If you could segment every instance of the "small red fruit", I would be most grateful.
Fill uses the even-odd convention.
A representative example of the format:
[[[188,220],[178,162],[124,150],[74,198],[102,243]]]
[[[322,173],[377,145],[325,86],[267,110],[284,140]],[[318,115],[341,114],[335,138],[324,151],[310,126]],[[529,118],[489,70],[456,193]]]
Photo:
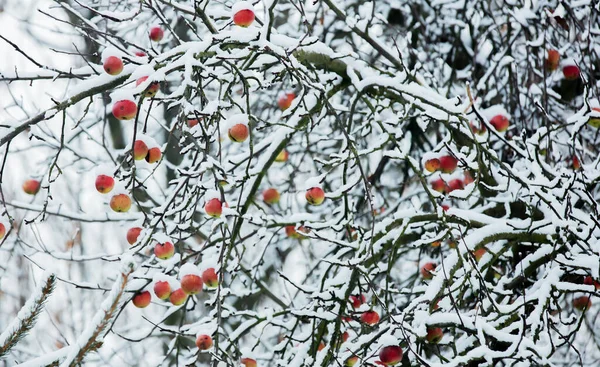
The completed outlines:
[[[125,194],[118,194],[114,196],[113,196],[110,201],[110,206],[113,211],[118,212],[126,212],[130,209],[132,202],[129,196]]]
[[[437,192],[443,193],[445,192],[447,187],[445,182],[441,179],[436,179],[431,182],[431,186],[434,191],[439,191]]]
[[[168,242],[161,243],[157,243],[154,248],[154,253],[157,258],[164,260],[171,258],[174,254],[175,250],[174,245],[170,242],[166,241]]]
[[[240,362],[246,367],[257,367],[257,363],[254,359],[250,358],[242,358]]]
[[[510,124],[510,122],[508,118],[504,115],[495,115],[489,122],[498,132],[503,132],[507,130]]]
[[[233,18],[233,22],[238,26],[243,27],[247,27],[251,25],[255,19],[255,15],[253,10],[251,9],[242,9],[234,13]]]
[[[288,160],[289,154],[286,150],[282,150],[276,157],[275,160],[275,162],[285,162]]]
[[[109,56],[104,62],[103,67],[106,72],[110,75],[117,75],[121,73],[123,69],[123,62],[120,57],[113,56]]]
[[[213,341],[211,337],[211,336],[204,334],[197,336],[196,342],[196,346],[197,346],[199,350],[206,350],[210,349],[213,345]]]
[[[448,155],[447,156],[443,156],[439,158],[441,171],[445,173],[450,173],[454,171],[457,167],[458,163],[458,160],[452,156]]]
[[[212,216],[210,217],[218,218],[221,216],[222,212],[222,205],[221,201],[217,198],[213,198],[206,203],[204,208],[207,215]]]
[[[440,160],[436,158],[435,158],[427,160],[424,164],[424,168],[429,172],[434,172],[440,169]]]
[[[126,236],[127,242],[131,245],[135,244],[140,234],[143,229],[139,227],[133,227],[128,230]]]
[[[343,331],[342,338],[342,342],[346,342],[349,338],[349,334],[346,330],[344,333]]]
[[[478,249],[473,252],[473,256],[475,257],[476,261],[479,261],[481,258],[487,251],[485,247],[483,247]]]
[[[192,128],[193,127],[197,125],[198,123],[198,119],[192,118],[191,118],[187,120],[187,123],[188,127]]]
[[[274,188],[269,188],[265,190],[264,190],[262,196],[263,194],[263,199],[266,204],[273,204],[278,203],[280,199],[280,195],[278,191]]]
[[[381,349],[379,353],[379,358],[382,363],[387,366],[392,366],[397,364],[401,361],[403,356],[403,352],[401,347],[396,345],[389,345],[391,346],[386,346]]]
[[[151,299],[151,295],[149,291],[145,291],[138,293],[133,297],[132,301],[135,306],[139,308],[143,308],[147,307],[150,303]]]
[[[579,78],[580,76],[580,70],[578,66],[576,65],[567,65],[563,67],[563,74],[565,79],[570,80],[575,80]]]
[[[453,179],[448,182],[447,191],[449,193],[455,190],[460,190],[464,189],[464,183],[462,180],[458,179]]]
[[[557,69],[559,64],[560,56],[559,52],[555,49],[551,49],[547,51],[547,57],[545,61],[545,66],[548,71],[553,71]]]
[[[23,183],[22,188],[24,192],[30,195],[34,195],[38,193],[40,189],[41,185],[39,181],[32,179],[28,179],[30,180],[27,180]]]
[[[433,278],[432,270],[433,272],[436,268],[436,264],[432,262],[427,262],[429,263],[424,264],[421,269],[420,272],[423,278],[428,280]]]
[[[156,147],[154,147],[149,149],[145,159],[148,163],[154,163],[160,160],[162,155],[160,148]]]
[[[485,125],[481,124],[481,125],[477,122],[471,122],[470,125],[470,127],[474,134],[483,135],[486,131],[486,129]]]
[[[205,285],[209,288],[216,288],[218,285],[218,277],[214,268],[208,268],[202,273],[202,277],[201,277]]]
[[[187,274],[182,277],[181,282],[181,288],[186,294],[191,295],[198,294],[202,290],[203,286],[202,278],[200,276],[193,274]]]
[[[249,130],[247,125],[246,124],[238,123],[231,127],[228,131],[228,135],[230,139],[234,142],[238,142],[239,143],[243,142],[248,138],[249,134]]]
[[[128,120],[132,119],[136,116],[137,112],[137,107],[136,103],[130,100],[120,100],[113,105],[112,112],[114,117],[119,120]]]
[[[133,154],[134,160],[140,160],[145,159],[148,153],[148,148],[144,141],[140,140],[136,140],[134,143],[133,148]]]
[[[146,55],[146,53],[141,51],[136,51],[134,54],[138,57],[145,57]]]
[[[589,297],[587,296],[580,296],[582,297],[575,298],[573,301],[573,307],[581,311],[586,311],[591,307],[592,303]]]
[[[360,294],[358,295],[351,295],[349,298],[350,301],[352,305],[355,309],[360,307],[362,304],[366,302],[366,298],[364,294]]]
[[[432,327],[434,328],[428,328],[427,331],[426,339],[429,343],[436,344],[440,342],[443,337],[443,331],[441,328],[437,327]]]
[[[295,98],[295,94],[293,93],[286,93],[285,95],[280,98],[279,97],[278,104],[279,108],[283,111],[289,108]]]
[[[145,97],[151,98],[152,97],[156,95],[160,87],[158,82],[152,82],[145,90],[143,93]],[[143,83],[148,79],[148,76],[146,76],[139,78],[136,82],[136,86],[138,86]]]
[[[584,280],[584,284],[589,285],[594,285],[594,286],[596,290],[600,289],[600,282],[599,282],[595,280],[590,276],[586,276],[586,277]]]
[[[166,281],[157,281],[154,286],[153,289],[155,294],[159,299],[164,300],[168,299],[170,297],[171,293],[171,289],[170,284]]]
[[[309,189],[306,192],[305,196],[308,203],[312,205],[321,205],[323,202],[325,198],[325,194],[322,188],[318,187],[313,187]]]
[[[95,182],[95,186],[98,192],[105,194],[110,192],[113,188],[115,183],[113,177],[101,174],[102,175],[98,175]]]
[[[3,239],[6,233],[6,228],[4,224],[2,223],[0,223],[0,240]]]
[[[172,292],[169,298],[170,301],[173,305],[178,306],[184,304],[187,299],[188,295],[180,288]]]
[[[154,27],[152,27],[149,33],[149,37],[152,41],[157,42],[158,42],[163,39],[164,35],[164,32],[160,27],[156,26]]]
[[[380,317],[376,311],[371,310],[363,313],[360,318],[361,322],[362,322],[369,325],[374,325],[378,323],[380,319]]]
[[[345,366],[350,367],[354,366],[358,361],[358,356],[352,356],[347,359],[345,363]]]

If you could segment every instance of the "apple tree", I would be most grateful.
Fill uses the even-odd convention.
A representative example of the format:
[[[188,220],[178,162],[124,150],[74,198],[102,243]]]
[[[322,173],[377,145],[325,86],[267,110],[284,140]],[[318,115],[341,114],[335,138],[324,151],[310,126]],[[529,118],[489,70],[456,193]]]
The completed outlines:
[[[2,222],[0,230],[0,362],[7,366],[149,366],[597,366],[600,354],[596,299],[600,285],[600,151],[600,5],[599,1],[419,0],[376,1],[372,0],[223,0],[38,0],[28,8],[8,2],[8,14],[34,14],[47,32],[0,33],[8,58],[0,71],[5,101],[0,125]],[[29,31],[32,24],[22,19],[15,25]]]

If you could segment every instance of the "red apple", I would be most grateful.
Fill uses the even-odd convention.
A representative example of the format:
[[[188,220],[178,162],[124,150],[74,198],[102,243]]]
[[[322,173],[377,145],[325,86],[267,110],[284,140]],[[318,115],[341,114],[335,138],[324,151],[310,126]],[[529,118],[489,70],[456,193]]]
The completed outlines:
[[[445,173],[450,173],[452,172],[456,169],[458,164],[458,160],[452,156],[448,155],[439,158],[441,171]]]
[[[3,239],[6,233],[6,228],[4,224],[2,223],[0,223],[0,240]]]
[[[210,268],[206,269],[202,274],[202,279],[205,285],[209,288],[216,288],[218,285],[218,277],[214,268]]]
[[[210,217],[218,218],[221,216],[222,212],[222,205],[221,201],[217,198],[213,198],[206,203],[204,208],[207,215],[212,216]]]
[[[349,333],[346,331],[344,331],[342,335],[342,342],[346,342],[349,338]]]
[[[358,356],[352,356],[347,359],[345,363],[345,366],[350,367],[354,366],[358,361]]]
[[[445,182],[441,179],[436,179],[431,182],[432,189],[441,193],[443,193],[445,192],[447,187]]]
[[[362,322],[369,325],[374,325],[378,323],[380,319],[379,314],[375,311],[371,310],[363,313],[362,314],[360,318],[361,322]]]
[[[171,294],[171,288],[169,282],[165,281],[157,281],[155,284],[153,289],[155,294],[159,299],[164,300],[169,299],[169,298]]]
[[[575,80],[579,78],[580,76],[580,70],[578,66],[576,65],[567,65],[563,67],[563,74],[565,79],[570,80]]]
[[[203,286],[203,282],[201,277],[197,275],[193,274],[187,274],[182,277],[181,282],[181,288],[186,294],[191,295],[198,294],[202,290]]]
[[[323,202],[325,198],[325,194],[322,188],[318,187],[313,187],[309,189],[306,192],[305,196],[308,203],[312,205],[321,205]]]
[[[131,245],[135,244],[140,234],[143,229],[139,227],[131,227],[127,232],[126,236],[127,242]]]
[[[132,119],[136,116],[137,112],[137,107],[136,103],[130,100],[120,100],[113,105],[112,112],[115,118],[119,120],[128,120]]]
[[[106,72],[110,75],[117,75],[121,73],[123,69],[123,62],[120,57],[113,56],[109,56],[104,62],[103,67]]]
[[[242,358],[240,362],[246,367],[257,367],[257,363],[254,359],[250,358]]]
[[[589,297],[587,296],[580,296],[582,297],[575,298],[573,301],[573,307],[581,311],[586,311],[591,307],[592,303]]]
[[[560,56],[559,52],[555,49],[551,49],[547,51],[547,57],[545,61],[545,66],[548,71],[553,71],[557,69],[559,64]]]
[[[160,27],[156,26],[154,27],[152,27],[149,33],[149,39],[155,42],[158,42],[163,39],[164,35],[164,32]]]
[[[251,9],[241,9],[233,14],[233,22],[238,26],[243,27],[247,27],[251,25],[255,19],[255,15],[253,10]]]
[[[390,345],[382,348],[379,353],[379,358],[382,363],[387,366],[392,366],[397,364],[401,361],[403,356],[403,352],[400,346],[394,345]]]
[[[364,294],[360,294],[358,295],[351,295],[349,298],[350,301],[352,305],[355,309],[360,307],[362,304],[366,302],[366,298]]]
[[[187,299],[188,295],[180,288],[171,293],[169,299],[172,304],[176,306],[180,306],[180,305],[184,304]]]
[[[265,190],[264,190],[262,194],[263,195],[263,199],[266,204],[274,204],[279,202],[280,196],[279,192],[274,188],[269,188]]]
[[[485,247],[483,247],[478,249],[473,252],[473,256],[475,257],[476,261],[479,261],[481,258],[487,251]]]
[[[286,150],[282,150],[276,157],[275,160],[275,162],[285,162],[288,160],[289,154]]]
[[[510,123],[509,119],[504,115],[500,114],[495,116],[489,121],[492,126],[499,132],[503,132],[507,130],[510,124]]]
[[[465,171],[464,173],[464,177],[463,181],[464,185],[467,185],[474,182],[474,179],[472,175],[469,171]]]
[[[189,118],[187,121],[188,128],[189,127],[191,128],[197,125],[198,123],[198,119],[194,118]]]
[[[132,301],[135,306],[139,308],[143,308],[147,307],[150,303],[151,299],[151,295],[149,291],[143,291],[138,293],[133,297]]]
[[[174,254],[175,250],[174,245],[170,242],[167,241],[163,243],[157,243],[154,248],[154,253],[157,258],[164,260],[171,258]]]
[[[114,196],[113,196],[110,201],[110,206],[113,211],[118,212],[127,212],[130,208],[132,204],[132,202],[130,198],[127,194],[118,194]]]
[[[158,82],[152,82],[145,90],[143,94],[145,95],[143,96],[150,98],[156,95],[160,87]],[[136,82],[136,86],[138,86],[143,83],[148,79],[148,76],[146,76],[139,78]]]
[[[295,94],[293,93],[287,93],[278,100],[278,105],[281,110],[285,110],[289,108],[295,98]]]
[[[441,164],[439,159],[435,158],[427,160],[424,164],[424,168],[429,172],[434,172],[441,168],[440,167]]]
[[[133,154],[134,160],[140,160],[145,159],[148,154],[148,148],[144,141],[140,140],[136,140],[134,143],[133,148]]]
[[[572,166],[573,170],[578,170],[582,167],[581,166],[580,162],[577,156],[573,156],[572,159]]]
[[[436,264],[432,262],[427,262],[429,263],[424,264],[421,269],[420,272],[423,278],[428,280],[433,278],[432,270],[433,272],[436,268]]]
[[[600,289],[600,282],[599,282],[595,280],[590,276],[586,276],[584,280],[584,284],[589,285],[594,285],[594,286],[596,290]]]
[[[285,227],[285,231],[287,236],[291,238],[299,238],[297,239],[303,238],[302,234],[298,233],[296,230],[294,225],[290,225]],[[304,227],[299,228],[300,229]]]
[[[443,337],[443,331],[441,328],[437,327],[432,327],[434,328],[428,328],[427,331],[426,339],[429,343],[436,344],[440,342]]]
[[[197,346],[199,350],[206,350],[210,349],[213,345],[213,341],[211,337],[211,336],[204,334],[197,336],[196,342],[196,346]]]
[[[162,155],[160,148],[156,147],[154,147],[149,149],[145,159],[148,163],[154,163],[160,160]]]
[[[455,190],[460,190],[464,189],[464,183],[462,180],[458,179],[453,179],[448,182],[447,191],[449,193]]]
[[[113,188],[115,182],[113,177],[101,174],[102,175],[98,175],[95,182],[95,186],[98,192],[105,194],[110,192]]]
[[[599,128],[600,126],[600,117],[590,117],[588,121],[588,124],[593,127],[595,128]],[[597,115],[600,115],[600,108],[596,107],[592,107],[592,112],[596,112]]]
[[[470,127],[474,134],[482,135],[486,132],[486,128],[485,125],[481,124],[472,122],[470,123]]]
[[[228,135],[230,139],[234,142],[238,142],[239,143],[243,142],[248,138],[249,134],[249,130],[247,125],[246,124],[238,123],[231,127],[228,131]]]
[[[23,183],[22,188],[24,192],[30,195],[34,195],[38,193],[40,189],[41,185],[39,181],[32,179],[28,179],[30,180],[27,180]]]
[[[146,53],[141,51],[136,51],[134,54],[138,57],[145,57],[146,55]]]

